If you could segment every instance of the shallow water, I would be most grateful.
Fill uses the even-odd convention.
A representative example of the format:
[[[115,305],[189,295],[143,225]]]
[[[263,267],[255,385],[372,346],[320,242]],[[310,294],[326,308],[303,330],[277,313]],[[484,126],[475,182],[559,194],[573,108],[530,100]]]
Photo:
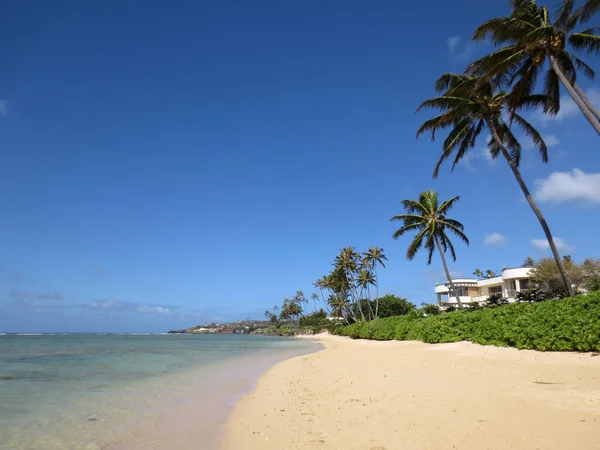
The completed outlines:
[[[178,448],[185,447],[186,433],[198,439],[214,443],[220,425],[235,400],[251,387],[258,373],[277,361],[314,350],[315,346],[303,340],[255,336],[225,335],[88,335],[14,336],[0,336],[0,449],[37,449],[168,448],[167,443],[174,445],[174,435],[182,439]]]

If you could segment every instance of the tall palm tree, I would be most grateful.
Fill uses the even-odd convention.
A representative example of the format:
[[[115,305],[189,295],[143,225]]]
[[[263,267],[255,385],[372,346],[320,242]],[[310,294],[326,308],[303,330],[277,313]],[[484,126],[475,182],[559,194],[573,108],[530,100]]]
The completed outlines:
[[[339,294],[335,295],[333,294],[328,297],[327,302],[332,309],[332,314],[336,317],[344,317],[344,318],[348,324],[349,322],[347,311],[351,311],[350,305],[348,299]],[[355,316],[354,318],[355,322],[356,320]]]
[[[375,319],[378,315],[379,294],[378,289],[378,272],[377,268],[379,264],[385,269],[385,265],[384,261],[387,261],[387,257],[385,256],[383,248],[379,248],[373,245],[368,251],[363,253],[363,261],[370,267],[374,270],[375,274],[376,291],[375,308]]]
[[[547,96],[547,101],[543,106],[544,112],[556,115],[560,108],[560,91],[559,84],[562,83],[573,100],[596,131],[600,136],[600,114],[576,83],[578,71],[592,80],[596,75],[591,67],[574,54],[574,50],[600,54],[600,36],[596,35],[597,26],[580,31],[573,31],[577,26],[586,22],[600,8],[598,0],[589,0],[579,10],[574,10],[576,0],[563,0],[553,21],[547,7],[537,5],[536,0],[512,0],[513,10],[508,17],[495,18],[484,23],[475,30],[473,37],[475,41],[489,39],[495,44],[504,46],[490,54],[472,63],[467,69],[468,74],[494,78],[503,84],[512,85],[514,103],[510,105],[513,110],[520,105],[521,100],[530,96],[547,62],[544,84],[544,92]]]
[[[358,266],[358,262],[360,255],[356,252],[355,247],[347,246],[341,250],[339,255],[336,258],[334,264],[335,270],[340,271],[345,277],[345,283],[344,290],[346,294],[351,296],[353,304],[357,304],[357,296],[355,291],[354,274],[357,270]],[[366,321],[362,308],[359,303],[358,307],[362,320]]]
[[[328,313],[331,313],[328,303],[329,302],[326,302],[323,294],[323,290],[328,289],[329,289],[330,284],[329,275],[325,275],[319,279],[312,285],[319,289],[321,295],[321,299]]]
[[[421,193],[418,200],[402,200],[406,213],[392,217],[390,221],[401,221],[403,226],[392,235],[395,240],[407,233],[415,230],[417,233],[407,250],[406,256],[408,260],[413,260],[418,251],[422,246],[428,253],[428,265],[431,264],[433,254],[436,247],[441,258],[448,282],[459,307],[463,307],[449,271],[444,253],[449,250],[454,261],[457,261],[454,248],[446,232],[450,231],[468,246],[469,242],[463,231],[464,227],[460,222],[446,217],[451,208],[458,202],[460,197],[456,196],[439,205],[437,192],[432,190]]]
[[[361,269],[356,278],[357,283],[361,289],[361,293],[359,301],[362,310],[362,301],[364,298],[364,294],[367,293],[368,299],[367,303],[369,310],[369,318],[372,319],[377,318],[371,306],[370,297],[370,286],[375,285],[375,279],[372,272],[367,268]]]
[[[317,293],[313,293],[312,295],[311,293],[311,299],[313,300],[314,304],[314,312],[316,312],[317,308],[317,300],[319,299],[319,295]]]
[[[543,161],[547,163],[547,146],[537,130],[518,113],[519,108],[538,106],[548,101],[544,95],[531,95],[520,99],[517,109],[512,95],[496,89],[492,81],[465,75],[445,74],[436,83],[436,90],[443,94],[422,103],[417,110],[428,107],[440,109],[442,113],[425,122],[417,132],[417,137],[427,131],[431,132],[433,140],[438,129],[452,128],[443,144],[443,152],[434,170],[433,177],[437,177],[441,164],[455,152],[452,170],[474,145],[478,137],[486,127],[491,134],[488,146],[491,157],[495,159],[501,154],[509,165],[527,201],[541,225],[560,271],[567,292],[572,295],[573,291],[568,276],[548,225],[545,219],[530,193],[518,169],[521,155],[521,146],[515,137],[510,125],[506,120],[504,113],[510,110],[510,118],[532,141],[539,151]]]

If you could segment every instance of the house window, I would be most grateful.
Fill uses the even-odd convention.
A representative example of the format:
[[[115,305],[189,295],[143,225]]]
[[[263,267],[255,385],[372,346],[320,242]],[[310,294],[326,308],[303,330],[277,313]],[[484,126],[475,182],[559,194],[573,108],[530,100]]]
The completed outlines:
[[[516,289],[516,285],[515,280],[510,280],[508,283],[508,289],[512,291],[515,291]]]
[[[520,282],[520,289],[522,290],[526,290],[530,289],[530,280],[528,279],[521,279]]]
[[[490,295],[495,294],[501,294],[503,293],[502,288],[502,286],[490,286],[488,289],[488,291]]]
[[[456,291],[459,297],[466,296],[468,296],[468,288],[464,287],[455,287]],[[452,295],[454,295],[453,293]]]

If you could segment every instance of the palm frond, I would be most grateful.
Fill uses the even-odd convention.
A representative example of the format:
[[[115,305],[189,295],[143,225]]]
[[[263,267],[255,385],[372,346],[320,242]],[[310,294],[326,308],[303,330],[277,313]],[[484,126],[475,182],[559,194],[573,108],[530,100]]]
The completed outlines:
[[[539,133],[531,124],[520,115],[515,113],[514,115],[514,119],[517,124],[533,142],[536,148],[537,148],[544,163],[548,162],[547,146],[541,135]]]
[[[558,9],[556,13],[556,19],[554,25],[558,27],[563,27],[569,23],[571,19],[574,7],[574,0],[563,0],[560,4]]]
[[[600,10],[600,0],[586,0],[585,4],[576,11],[574,15],[580,23],[584,23],[588,21],[594,15]]]
[[[436,108],[441,110],[445,110],[455,108],[457,108],[474,103],[463,97],[456,97],[444,95],[445,96],[436,97],[425,101],[417,108],[416,112],[417,112],[424,108]]]
[[[546,101],[543,107],[543,111],[548,114],[555,115],[559,112],[560,108],[560,81],[555,71],[552,68],[546,72],[545,81],[545,87]]]
[[[590,33],[582,32],[580,33],[573,33],[569,36],[568,40],[570,45],[577,50],[595,54],[597,55],[600,54],[600,36]]]
[[[426,230],[424,229],[417,234],[409,246],[406,253],[406,258],[409,260],[415,259],[414,258],[420,248],[422,247],[424,238],[426,237]]]
[[[591,80],[594,80],[596,75],[594,70],[588,65],[580,59],[574,55],[570,53],[569,52],[569,57],[574,61],[576,66],[580,71],[584,73],[585,76]]]
[[[437,210],[437,214],[445,216],[452,208],[455,204],[459,202],[460,198],[460,196],[455,196],[450,199],[445,201],[441,204]]]

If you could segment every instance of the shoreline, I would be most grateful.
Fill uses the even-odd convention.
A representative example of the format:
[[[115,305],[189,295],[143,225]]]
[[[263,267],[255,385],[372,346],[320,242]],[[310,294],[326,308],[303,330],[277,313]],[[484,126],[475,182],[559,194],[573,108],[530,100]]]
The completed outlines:
[[[319,345],[314,342],[314,346],[283,350],[277,353],[258,355],[251,354],[218,362],[219,369],[215,372],[210,366],[189,370],[188,376],[196,374],[202,379],[197,385],[185,389],[185,395],[173,396],[169,393],[161,411],[151,419],[142,421],[110,441],[103,444],[100,450],[130,450],[197,449],[200,441],[204,450],[218,450],[223,434],[223,426],[239,401],[254,390],[260,377],[275,365],[296,357],[303,356],[320,350]]]
[[[353,340],[330,335],[300,336],[324,345],[322,350],[277,363],[260,376],[253,391],[239,401],[223,426],[219,450],[258,449],[343,449],[350,448],[370,450],[419,449],[562,449],[567,448],[600,449],[600,356],[588,353],[549,353],[478,345],[465,342],[432,345],[419,342]]]

